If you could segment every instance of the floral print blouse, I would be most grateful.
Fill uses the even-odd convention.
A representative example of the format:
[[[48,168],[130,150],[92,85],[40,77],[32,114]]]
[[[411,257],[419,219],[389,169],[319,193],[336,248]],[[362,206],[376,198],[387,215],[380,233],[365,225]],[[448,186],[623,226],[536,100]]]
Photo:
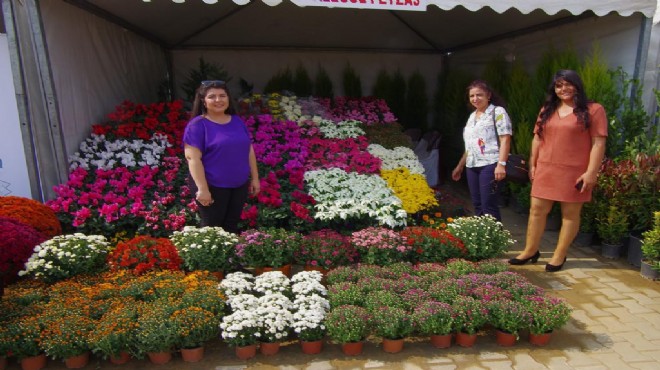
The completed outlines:
[[[463,136],[467,154],[466,167],[480,167],[492,164],[497,162],[499,158],[498,136],[505,135],[512,135],[512,124],[509,116],[503,107],[495,106],[491,104],[487,107],[485,112],[477,119],[475,110],[469,117],[463,132]],[[497,134],[495,131],[495,126],[493,121],[494,116],[497,128]]]

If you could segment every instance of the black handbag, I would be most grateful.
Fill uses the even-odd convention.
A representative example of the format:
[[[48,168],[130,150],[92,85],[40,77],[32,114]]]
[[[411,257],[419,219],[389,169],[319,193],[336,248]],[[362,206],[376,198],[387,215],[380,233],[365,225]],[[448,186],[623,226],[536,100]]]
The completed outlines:
[[[529,172],[526,159],[522,155],[509,153],[507,163],[505,167],[506,175],[505,180],[512,182],[521,184],[525,184],[530,181],[529,176]],[[497,138],[498,150],[499,152],[500,144],[499,135],[498,135],[495,117],[495,109],[493,109],[492,114],[493,122],[495,129],[495,133]]]

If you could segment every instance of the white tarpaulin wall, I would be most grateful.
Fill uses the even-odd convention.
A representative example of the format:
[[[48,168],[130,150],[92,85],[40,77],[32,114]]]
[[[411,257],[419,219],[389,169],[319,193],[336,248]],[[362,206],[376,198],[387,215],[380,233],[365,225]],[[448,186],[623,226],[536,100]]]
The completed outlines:
[[[155,101],[157,88],[172,71],[177,86],[200,56],[223,65],[234,78],[234,84],[241,77],[248,79],[258,92],[273,74],[282,68],[302,63],[312,74],[320,64],[326,68],[334,80],[336,93],[341,94],[340,71],[349,60],[362,79],[364,93],[370,93],[376,74],[382,69],[401,68],[405,76],[418,69],[426,78],[430,96],[436,88],[435,83],[446,50],[476,34],[484,37],[530,27],[536,22],[566,18],[588,9],[599,15],[617,12],[603,17],[588,17],[576,19],[564,25],[515,36],[484,46],[475,46],[451,53],[448,61],[470,68],[477,74],[490,57],[499,51],[513,51],[516,57],[531,63],[552,41],[556,47],[571,42],[580,53],[588,53],[592,41],[600,41],[611,67],[622,66],[629,74],[633,74],[644,14],[652,17],[656,0],[610,1],[498,1],[490,4],[486,1],[450,1],[432,0],[418,3],[428,12],[396,12],[375,9],[378,4],[408,4],[407,0],[374,0],[369,4],[356,1],[288,0],[275,7],[280,1],[254,1],[244,7],[223,1],[210,5],[213,0],[177,0],[173,2],[129,0],[3,0],[3,15],[22,12],[32,4],[38,4],[49,62],[23,68],[26,91],[17,93],[28,101],[28,109],[22,115],[31,117],[29,137],[23,131],[23,139],[33,163],[29,163],[33,197],[52,198],[50,187],[66,181],[66,156],[74,152],[89,132],[90,126],[103,120],[105,115],[124,99],[145,102]],[[47,86],[43,78],[47,73],[52,77],[53,100],[48,93],[32,93],[36,86]],[[342,6],[354,4],[375,10],[322,9],[333,4]],[[16,27],[24,35],[39,35],[36,21],[28,32],[20,29],[25,26],[18,21]],[[337,30],[335,38],[314,27],[324,24]],[[16,59],[22,64],[30,61],[28,46]],[[364,43],[378,43],[377,50],[368,50]],[[657,62],[657,49],[648,64]],[[296,44],[299,39],[312,40],[306,44]],[[307,30],[294,28],[301,25],[310,25]],[[346,44],[346,49],[336,44],[337,40]],[[221,23],[212,21],[220,13]],[[465,22],[462,16],[476,23]],[[382,23],[383,29],[373,28]],[[36,186],[43,194],[35,193]]]

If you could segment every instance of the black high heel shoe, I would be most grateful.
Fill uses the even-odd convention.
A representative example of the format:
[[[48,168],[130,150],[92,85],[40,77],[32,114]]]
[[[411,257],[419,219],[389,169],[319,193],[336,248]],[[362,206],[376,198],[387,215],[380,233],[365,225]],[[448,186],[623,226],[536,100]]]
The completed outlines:
[[[511,265],[523,265],[527,263],[530,259],[532,263],[536,263],[540,257],[540,251],[537,250],[535,254],[528,258],[523,259],[513,258],[512,258],[507,262]]]
[[[567,259],[565,256],[563,263],[559,265],[546,264],[545,268],[546,272],[556,272],[561,270]]]

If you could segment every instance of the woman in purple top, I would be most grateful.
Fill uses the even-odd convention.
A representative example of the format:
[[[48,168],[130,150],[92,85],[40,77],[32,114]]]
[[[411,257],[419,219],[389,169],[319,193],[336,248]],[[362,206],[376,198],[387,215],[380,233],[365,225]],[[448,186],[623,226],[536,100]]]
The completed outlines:
[[[229,232],[238,233],[238,224],[243,207],[249,194],[258,195],[260,188],[256,157],[246,125],[241,118],[236,115],[230,93],[224,81],[202,81],[201,86],[197,89],[190,121],[186,127],[183,138],[185,156],[188,163],[193,187],[199,207],[201,226],[218,226]]]

